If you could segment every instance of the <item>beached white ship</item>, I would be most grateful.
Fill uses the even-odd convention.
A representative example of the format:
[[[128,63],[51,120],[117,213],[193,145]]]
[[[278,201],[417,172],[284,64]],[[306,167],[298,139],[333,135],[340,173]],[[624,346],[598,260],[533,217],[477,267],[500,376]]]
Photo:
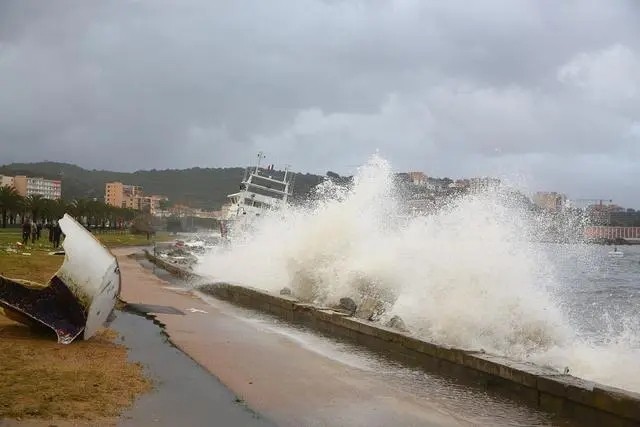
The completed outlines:
[[[230,202],[223,218],[220,222],[220,232],[222,237],[227,240],[238,236],[238,233],[244,233],[250,231],[252,226],[259,217],[269,211],[285,209],[293,190],[293,174],[289,173],[288,167],[282,172],[275,171],[273,163],[265,168],[261,168],[261,162],[266,156],[260,151],[257,157],[257,163],[255,167],[247,168],[240,184],[240,191],[229,195]]]

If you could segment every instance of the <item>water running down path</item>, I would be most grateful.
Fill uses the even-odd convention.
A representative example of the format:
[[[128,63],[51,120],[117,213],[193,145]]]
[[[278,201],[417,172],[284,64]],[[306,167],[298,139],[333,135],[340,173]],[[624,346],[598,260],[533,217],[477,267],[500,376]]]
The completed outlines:
[[[176,286],[158,278],[134,260],[119,252],[119,260],[123,276],[123,299],[128,302],[171,306],[185,312],[184,316],[161,314],[157,317],[174,343],[219,379],[254,410],[281,426],[380,426],[387,425],[410,426],[518,425],[556,425],[547,416],[529,408],[419,372],[388,365],[368,352],[332,341],[212,299],[207,302],[187,292],[176,290]]]
[[[508,187],[467,194],[430,216],[402,217],[406,205],[390,164],[378,156],[374,156],[355,174],[353,186],[345,187],[328,181],[318,186],[316,196],[303,205],[261,215],[252,232],[225,248],[216,248],[203,256],[196,267],[196,273],[215,280],[249,286],[276,293],[287,285],[300,300],[329,305],[349,296],[357,301],[362,288],[367,287],[396,298],[386,316],[399,315],[412,333],[430,342],[460,348],[486,352],[550,367],[585,379],[631,391],[640,392],[640,369],[640,255],[638,248],[625,248],[625,258],[611,259],[607,255],[608,248],[591,245],[560,245],[535,243],[548,218],[531,209]]]

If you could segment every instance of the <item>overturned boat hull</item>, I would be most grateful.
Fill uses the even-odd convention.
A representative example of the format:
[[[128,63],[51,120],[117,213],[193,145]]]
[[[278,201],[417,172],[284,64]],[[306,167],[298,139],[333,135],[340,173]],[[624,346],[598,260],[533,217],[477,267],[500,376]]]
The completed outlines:
[[[70,216],[66,214],[59,222],[61,228],[66,237],[64,241],[65,259],[62,266],[46,285],[20,280],[12,279],[0,276],[0,305],[9,318],[32,326],[36,325],[49,328],[56,333],[59,343],[69,344],[82,334],[83,339],[89,339],[105,324],[113,311],[120,292],[121,277],[117,259],[88,231]]]

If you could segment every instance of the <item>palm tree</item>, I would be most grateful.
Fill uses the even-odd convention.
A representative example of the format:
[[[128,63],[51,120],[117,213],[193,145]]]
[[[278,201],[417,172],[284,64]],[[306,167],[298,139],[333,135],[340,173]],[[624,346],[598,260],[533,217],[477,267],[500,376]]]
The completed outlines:
[[[68,204],[62,199],[59,199],[54,201],[54,203],[52,207],[54,219],[59,219],[63,217],[65,213],[70,212],[72,207]]]
[[[88,202],[88,206],[90,219],[89,223],[96,227],[99,225],[103,225],[106,219],[107,213],[107,207],[105,203],[97,200],[93,200]]]
[[[89,211],[88,201],[85,199],[77,199],[73,201],[71,207],[71,211],[74,217],[81,223],[85,223],[88,221]],[[82,219],[86,219],[86,221]]]
[[[9,222],[14,225],[17,223],[17,219],[19,216],[23,222],[25,219],[25,199],[23,196],[19,196],[15,207],[9,214]]]
[[[54,215],[54,209],[55,201],[50,199],[45,199],[42,201],[41,208],[41,219],[45,221],[49,222],[53,219]]]
[[[19,211],[21,202],[21,197],[13,187],[7,186],[2,186],[0,189],[0,209],[2,217],[2,227],[6,228],[7,223],[7,219],[9,215],[15,215]]]
[[[42,210],[45,203],[45,199],[40,195],[29,195],[24,200],[24,210],[32,214],[32,221],[37,221],[38,216]]]

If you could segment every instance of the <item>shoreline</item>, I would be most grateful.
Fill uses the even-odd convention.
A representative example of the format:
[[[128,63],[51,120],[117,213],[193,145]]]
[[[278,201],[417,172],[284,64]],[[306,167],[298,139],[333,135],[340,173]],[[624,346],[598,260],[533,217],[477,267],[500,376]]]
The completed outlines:
[[[558,414],[562,414],[590,425],[605,425],[632,426],[640,422],[640,394],[592,382],[530,364],[512,361],[502,357],[440,346],[422,341],[411,336],[373,323],[359,320],[289,298],[255,289],[227,284],[210,285],[210,290],[216,298],[228,301],[234,304],[274,315],[289,323],[301,323],[323,332],[355,340],[362,346],[381,350],[405,360],[427,366],[455,377],[470,377],[497,390],[502,389],[515,398],[523,398],[535,407]],[[161,268],[166,267],[175,274],[197,277],[159,259],[146,252],[146,257]]]
[[[281,426],[318,425],[370,426],[375,425],[425,425],[442,426],[475,425],[510,425],[518,421],[527,425],[574,425],[569,420],[536,410],[520,402],[507,399],[454,380],[410,367],[400,365],[360,346],[345,343],[340,339],[278,321],[274,317],[250,310],[245,310],[221,300],[198,296],[178,278],[168,281],[160,279],[153,273],[170,274],[157,267],[152,271],[131,252],[118,254],[124,274],[135,276],[136,289],[123,289],[122,299],[128,303],[141,303],[185,310],[185,317],[163,312],[149,314],[161,325],[173,343],[245,401],[254,410]],[[365,360],[379,360],[380,367],[370,370]],[[406,375],[415,378],[407,384]],[[353,358],[361,360],[353,365]]]

